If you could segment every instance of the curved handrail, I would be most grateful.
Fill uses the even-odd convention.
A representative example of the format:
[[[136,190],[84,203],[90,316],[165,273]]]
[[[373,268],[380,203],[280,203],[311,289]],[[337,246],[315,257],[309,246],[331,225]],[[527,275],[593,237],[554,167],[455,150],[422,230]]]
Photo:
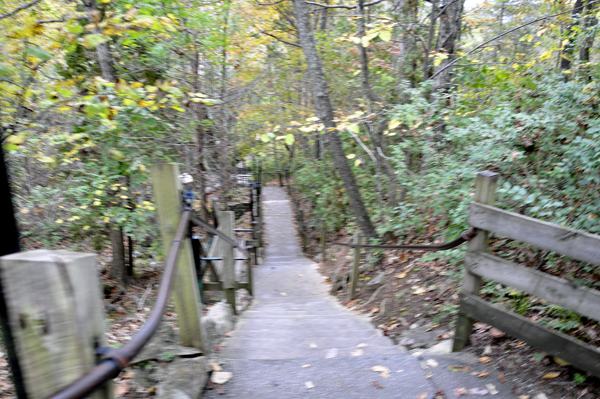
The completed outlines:
[[[165,268],[154,308],[147,321],[136,335],[122,347],[117,349],[112,349],[105,354],[106,359],[100,363],[74,382],[61,390],[51,395],[46,399],[76,399],[85,398],[107,381],[117,376],[141,350],[150,339],[159,326],[167,306],[172,282],[182,242],[188,230],[188,224],[192,215],[191,210],[185,210],[182,215],[166,261]]]
[[[452,249],[474,238],[477,233],[477,229],[472,228],[461,233],[461,236],[449,242],[437,245],[423,245],[419,244],[415,245],[379,245],[357,244],[352,243],[330,242],[331,244],[345,246],[353,248],[391,249],[413,250],[418,251],[440,251]]]

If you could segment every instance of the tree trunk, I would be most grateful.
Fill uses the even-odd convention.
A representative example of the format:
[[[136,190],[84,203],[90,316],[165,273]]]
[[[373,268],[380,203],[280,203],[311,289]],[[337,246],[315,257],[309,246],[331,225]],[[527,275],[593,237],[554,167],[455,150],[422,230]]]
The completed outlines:
[[[319,56],[318,57],[314,36],[310,26],[310,22],[306,3],[302,0],[293,0],[293,6],[299,38],[307,61],[308,71],[313,87],[315,108],[317,115],[323,123],[326,129],[327,143],[336,168],[343,182],[360,229],[367,237],[376,237],[376,231],[369,217],[353,173],[349,165],[344,152],[342,142],[337,132],[326,80]]]
[[[113,253],[113,258],[110,273],[111,278],[117,281],[119,284],[126,285],[128,281],[125,258],[125,249],[123,241],[123,234],[122,227],[113,224],[110,228],[110,236]]]
[[[361,73],[361,80],[363,92],[368,99],[373,102],[384,102],[372,89],[369,78],[368,59],[367,49],[363,46],[361,41],[358,45],[360,55]],[[357,5],[357,14],[358,12],[357,24],[358,32],[361,39],[366,35],[364,5],[364,0],[358,0]]]
[[[584,36],[580,51],[580,61],[583,63],[589,62],[590,58],[590,50],[593,46],[595,37],[595,32],[594,28],[597,24],[599,22],[595,16],[595,10],[598,4],[590,0],[585,1],[584,12],[583,28]]]
[[[418,83],[415,75],[416,69],[416,42],[414,37],[411,33],[413,26],[417,26],[418,22],[418,3],[414,0],[398,0],[395,5],[395,9],[397,9],[399,14],[399,21],[402,26],[400,36],[398,39],[398,53],[394,61],[395,67],[397,71],[399,84],[396,89],[396,93],[400,102],[403,103],[409,100],[408,96],[405,92],[404,81],[409,81],[410,87],[414,87]]]
[[[110,82],[116,82],[116,75],[114,71],[112,56],[107,42],[104,42],[96,46],[97,59],[103,78]],[[87,14],[88,22],[95,25],[93,32],[97,34],[102,34],[102,29],[97,25],[100,21],[100,13],[97,7],[96,0],[86,0],[84,3]]]
[[[573,54],[575,46],[575,37],[577,34],[577,28],[576,28],[579,24],[579,16],[581,15],[583,8],[583,0],[576,0],[572,13],[573,21],[569,27],[567,35],[568,35],[568,41],[564,48],[562,55],[561,53],[560,68],[562,70],[567,70],[571,68]]]
[[[445,52],[448,56],[439,64],[437,71],[445,67],[456,58],[456,45],[460,38],[461,28],[461,18],[464,4],[464,0],[445,0],[441,11],[438,35],[437,52]],[[451,74],[452,68],[447,68],[435,78],[435,91],[445,91],[450,88]]]

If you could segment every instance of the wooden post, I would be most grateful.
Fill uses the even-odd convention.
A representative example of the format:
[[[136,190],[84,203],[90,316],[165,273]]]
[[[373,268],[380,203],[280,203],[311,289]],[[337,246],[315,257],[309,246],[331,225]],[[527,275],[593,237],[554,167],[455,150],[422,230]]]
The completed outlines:
[[[351,274],[350,285],[347,298],[348,301],[352,300],[355,294],[356,287],[359,274],[359,270],[361,257],[361,248],[355,246],[354,251],[354,260],[352,272]],[[355,244],[361,245],[362,241],[362,236],[359,234],[355,234],[354,239]]]
[[[322,258],[325,263],[326,260],[326,227],[325,218],[321,218],[321,235],[320,239]]]
[[[248,253],[247,267],[248,271],[247,270],[248,284],[248,291],[251,296],[253,296],[253,267],[255,264],[255,254],[253,250],[253,248],[248,248],[247,247],[249,255]]]
[[[216,228],[220,225],[219,224],[217,213],[220,209],[218,202],[219,198],[215,197],[214,197],[212,198],[211,199],[212,209],[213,223],[215,228]]]
[[[182,244],[172,291],[180,329],[180,337],[183,345],[186,346],[199,348],[204,350],[201,329],[201,322],[202,310],[197,276],[194,263],[190,239],[186,239]],[[180,220],[182,209],[181,185],[178,179],[179,172],[177,164],[153,164],[151,168],[155,201],[162,242],[166,260]]]
[[[235,250],[233,246],[223,240],[222,245],[224,250],[223,255],[222,268],[220,273],[221,277],[222,286],[225,292],[227,301],[232,307],[234,314],[237,314],[235,298],[235,290],[236,284],[235,277]],[[235,216],[233,211],[218,211],[217,216],[221,224],[219,229],[230,238],[235,239],[233,228],[235,223]]]
[[[8,255],[0,258],[0,271],[10,323],[9,327],[13,336],[28,399],[42,399],[75,381],[98,363],[96,348],[106,345],[104,327],[103,306],[99,279],[94,255],[65,251],[36,250]],[[89,397],[96,399],[113,398],[112,384],[108,383]]]
[[[279,183],[280,187],[283,187],[283,184],[282,173],[279,169],[277,172],[279,180]]]
[[[476,189],[473,201],[488,205],[493,205],[494,201],[498,178],[498,173],[488,171],[478,172],[476,179]],[[460,314],[460,308],[457,321],[453,347],[454,352],[462,350],[466,346],[473,327],[474,320]],[[471,273],[465,268],[461,293],[478,295],[481,285],[481,278]],[[488,240],[488,232],[480,229],[477,234],[468,244],[467,253],[474,252],[483,252],[487,250]]]

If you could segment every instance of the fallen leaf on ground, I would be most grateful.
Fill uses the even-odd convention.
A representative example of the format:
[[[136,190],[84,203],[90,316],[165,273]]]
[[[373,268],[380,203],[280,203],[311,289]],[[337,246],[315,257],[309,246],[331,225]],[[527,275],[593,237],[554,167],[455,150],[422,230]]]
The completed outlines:
[[[305,381],[305,386],[307,389],[311,389],[315,387],[314,383],[311,381],[307,381],[306,383]]]
[[[546,395],[544,393],[540,393],[538,394],[533,398],[536,399],[548,399]]]
[[[213,362],[214,363],[210,363],[211,367],[213,371],[213,372],[217,372],[222,371],[222,370],[221,366],[217,363]]]
[[[224,384],[230,380],[232,378],[233,374],[232,372],[225,372],[221,371],[219,372],[213,372],[211,376],[211,381],[216,384]]]
[[[396,278],[401,279],[405,278],[407,275],[407,273],[406,272],[403,272],[399,273],[397,276],[396,274]]]
[[[426,394],[428,393],[423,393],[419,395],[418,395],[416,399],[426,399],[428,395]]]
[[[489,334],[494,338],[501,338],[506,336],[506,334],[500,330],[496,328],[492,328],[489,330]]]
[[[372,314],[379,312],[379,308],[372,308],[370,312]]]
[[[522,395],[518,396],[518,399],[530,399],[530,396],[528,395]]]
[[[339,350],[336,348],[330,348],[326,353],[325,358],[327,359],[337,357]]]
[[[454,389],[454,393],[456,398],[463,396],[470,396],[470,393],[466,388],[462,387],[460,388],[458,388]]]
[[[434,325],[428,328],[426,331],[427,332],[431,331],[438,328],[439,326],[440,328],[440,324],[435,324],[437,325]]]
[[[279,294],[282,296],[287,296],[287,293],[283,292]]]
[[[319,346],[315,343],[310,343],[309,346],[311,348],[316,348]]]
[[[487,356],[483,356],[485,357],[478,358],[479,362],[484,363],[488,363],[492,361],[492,358]]]
[[[542,375],[542,379],[553,379],[557,377],[562,373],[560,372],[551,372],[549,373],[548,373],[543,376]]]
[[[507,381],[507,378],[506,378],[504,373],[502,371],[500,374],[499,372],[498,378],[502,383],[503,381],[503,383]]]
[[[405,370],[401,369],[403,370],[398,370],[395,372],[400,373],[404,371]]]
[[[359,348],[366,347],[369,345],[365,343],[361,343],[356,346]]]
[[[415,295],[424,295],[426,291],[426,289],[422,287],[417,288],[415,291],[413,291],[414,296]]]
[[[554,362],[560,365],[561,366],[565,366],[565,367],[570,365],[571,364],[557,357],[553,357]]]
[[[311,367],[311,364],[305,364],[300,367],[305,368]]]
[[[371,384],[377,388],[379,389],[383,389],[383,386],[381,385],[376,381],[372,381]]]
[[[485,370],[480,373],[479,373],[478,377],[480,378],[484,378],[488,376],[489,374],[490,373],[486,370]]]
[[[491,395],[495,395],[499,393],[499,392],[493,384],[486,384],[486,387]]]
[[[360,349],[357,349],[350,352],[349,352],[351,356],[362,356],[364,354],[364,350]]]
[[[372,366],[371,371],[378,372],[382,373],[379,375],[383,378],[388,378],[390,375],[390,370],[388,367],[378,365],[380,366]]]
[[[472,395],[486,396],[489,392],[488,390],[476,388],[473,388],[469,390],[469,394]]]
[[[125,383],[118,385],[114,390],[115,397],[118,397],[123,395],[128,392],[129,388],[129,386],[128,382],[125,382]]]
[[[449,371],[454,372],[465,372],[471,369],[471,367],[469,366],[454,365],[450,365],[448,368]]]
[[[439,366],[439,363],[433,359],[427,359],[426,361],[426,365],[430,367],[434,368]]]
[[[356,300],[352,300],[346,304],[346,307],[350,308],[356,305]]]

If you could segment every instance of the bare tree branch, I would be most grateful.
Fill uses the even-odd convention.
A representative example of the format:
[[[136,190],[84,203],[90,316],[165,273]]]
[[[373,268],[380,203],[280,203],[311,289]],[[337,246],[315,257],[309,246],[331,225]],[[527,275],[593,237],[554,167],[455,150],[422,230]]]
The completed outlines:
[[[264,34],[273,38],[285,44],[299,48],[302,48],[299,44],[287,41],[265,31],[262,31],[261,29],[260,33]]]
[[[263,6],[269,6],[276,5],[281,3],[286,0],[280,0],[270,3],[261,3],[258,1],[256,1],[258,5]]]
[[[439,70],[432,75],[429,79],[433,79],[434,78],[445,70],[451,67],[458,61],[464,58],[479,49],[494,41],[522,28],[533,24],[542,21],[554,18],[558,16],[572,12],[572,10],[567,11],[539,18],[514,28],[504,32],[488,40],[472,49],[463,55],[455,59],[444,67]],[[589,4],[598,3],[600,0],[595,0]]]
[[[353,9],[357,8],[357,5],[328,5],[321,3],[310,1],[305,1],[306,4],[309,4],[318,6],[324,8],[331,8],[329,9],[338,8],[349,9]],[[366,7],[378,4],[382,2],[384,0],[375,0],[364,4],[364,7]]]
[[[21,11],[31,7],[42,1],[43,0],[33,0],[33,1],[15,9],[15,10],[3,15],[0,15],[0,20],[3,19],[10,17],[16,14]]]

